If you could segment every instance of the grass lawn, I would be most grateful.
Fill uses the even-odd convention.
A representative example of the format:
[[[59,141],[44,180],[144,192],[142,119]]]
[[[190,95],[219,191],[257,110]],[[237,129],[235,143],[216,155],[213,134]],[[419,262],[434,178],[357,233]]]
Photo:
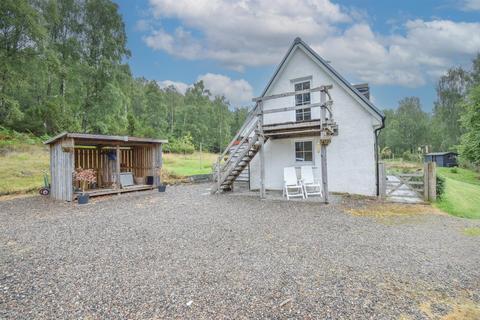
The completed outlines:
[[[169,173],[179,177],[184,177],[199,174],[207,174],[212,172],[212,165],[217,159],[218,155],[211,153],[201,152],[195,152],[192,154],[185,154],[187,155],[178,154],[164,153],[163,156],[164,161],[164,165],[163,169]]]
[[[480,218],[480,179],[478,178],[480,174],[470,170],[457,168],[457,174],[450,168],[441,168],[437,168],[437,173],[441,176],[445,178],[445,192],[441,199],[436,202],[435,206],[455,216],[467,218]]]
[[[15,193],[25,193],[39,189],[43,184],[43,170],[49,170],[49,154],[46,148],[38,146],[39,147],[31,147],[26,151],[13,151],[0,156],[0,195]]]

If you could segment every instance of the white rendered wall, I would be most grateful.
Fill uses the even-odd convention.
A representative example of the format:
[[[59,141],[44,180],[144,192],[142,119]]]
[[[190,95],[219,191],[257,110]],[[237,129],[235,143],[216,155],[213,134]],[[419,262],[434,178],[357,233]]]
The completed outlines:
[[[343,192],[366,195],[376,195],[376,190],[374,136],[374,127],[380,124],[379,120],[375,118],[335,80],[327,74],[301,49],[297,49],[293,54],[267,93],[269,95],[293,91],[293,84],[292,79],[311,77],[311,87],[332,84],[333,88],[330,92],[334,103],[333,107],[334,119],[339,127],[339,135],[333,137],[332,142],[327,148],[329,192]],[[321,168],[320,149],[317,136],[308,138],[282,139],[269,140],[265,146],[266,179],[265,184],[267,189],[281,190],[283,186],[283,168],[289,166],[313,165]],[[295,161],[295,151],[294,141],[313,140],[314,152],[314,163],[303,163]],[[280,113],[266,114],[264,120],[265,124],[295,121],[295,111],[289,111]],[[259,189],[260,183],[259,152],[250,164],[251,189]],[[290,107],[294,105],[294,97],[265,101],[264,110],[285,107]],[[320,101],[319,93],[311,93],[312,104]],[[313,108],[312,113],[312,118],[319,118],[319,108]]]

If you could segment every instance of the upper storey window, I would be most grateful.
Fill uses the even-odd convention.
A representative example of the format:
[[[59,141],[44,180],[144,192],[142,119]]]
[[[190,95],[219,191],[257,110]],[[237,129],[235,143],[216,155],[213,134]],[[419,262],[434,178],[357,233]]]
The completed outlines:
[[[309,92],[307,93],[300,93],[295,95],[295,105],[297,106],[308,105],[311,103],[311,97]],[[296,112],[296,121],[302,121],[311,120],[311,109],[309,108],[306,108],[302,109],[297,109]],[[303,81],[305,82],[301,82],[295,83],[295,92],[300,91],[306,90],[310,89],[310,81]]]

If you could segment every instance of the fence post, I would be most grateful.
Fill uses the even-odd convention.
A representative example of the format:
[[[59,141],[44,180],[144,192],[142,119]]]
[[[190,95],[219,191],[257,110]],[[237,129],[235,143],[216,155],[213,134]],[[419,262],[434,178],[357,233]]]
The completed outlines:
[[[219,194],[221,190],[220,189],[221,184],[220,180],[221,176],[220,178],[221,173],[220,168],[220,158],[218,158],[217,161],[217,191]]]
[[[424,193],[424,201],[429,201],[429,188],[430,190],[429,183],[429,173],[428,175],[429,167],[429,163],[425,161],[423,170],[424,176],[424,189],[423,187]]]
[[[385,198],[386,196],[386,176],[385,165],[383,162],[379,162],[378,165],[378,170],[379,178],[378,176],[379,182],[379,195],[381,198]]]
[[[436,163],[434,162],[426,162],[428,163],[424,163],[424,200],[432,202],[436,200]]]
[[[433,202],[434,201],[436,200],[436,163],[434,162],[430,162],[428,163],[429,187],[429,201]]]

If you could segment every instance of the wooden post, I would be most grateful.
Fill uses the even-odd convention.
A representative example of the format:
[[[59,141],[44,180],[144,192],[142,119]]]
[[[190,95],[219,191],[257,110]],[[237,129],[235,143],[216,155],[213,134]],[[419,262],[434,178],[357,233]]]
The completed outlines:
[[[221,184],[220,179],[221,179],[220,162],[220,158],[217,158],[217,192],[220,193],[220,188]]]
[[[259,109],[258,130],[260,146],[260,195],[261,199],[264,199],[266,194],[265,187],[265,161],[264,144],[265,142],[263,128],[263,104],[261,100],[259,103],[260,104]]]
[[[424,187],[423,192],[424,190],[424,201],[429,201],[429,180],[428,176],[429,166],[427,161],[426,163],[425,161],[423,170],[424,172],[424,178],[423,176]]]
[[[428,165],[428,172],[429,190],[429,194],[428,196],[430,201],[432,202],[436,200],[436,163],[434,162],[429,162]]]
[[[121,157],[120,151],[120,147],[118,144],[116,147],[116,175],[117,179],[116,188],[119,189],[121,188],[120,178],[120,174],[121,168],[120,169],[121,161],[120,157]]]
[[[434,162],[426,162],[428,163],[424,163],[424,200],[432,202],[436,200],[436,163]]]
[[[380,198],[385,198],[386,196],[386,176],[385,165],[383,162],[379,162],[378,165],[378,171],[379,177],[378,175],[379,183],[379,194]]]
[[[322,183],[322,187],[323,197],[324,203],[328,203],[328,184],[327,161],[327,145],[321,142],[321,163]],[[322,135],[326,121],[326,106],[324,105],[326,101],[326,93],[323,91],[320,92],[321,114],[321,131],[320,135]]]

